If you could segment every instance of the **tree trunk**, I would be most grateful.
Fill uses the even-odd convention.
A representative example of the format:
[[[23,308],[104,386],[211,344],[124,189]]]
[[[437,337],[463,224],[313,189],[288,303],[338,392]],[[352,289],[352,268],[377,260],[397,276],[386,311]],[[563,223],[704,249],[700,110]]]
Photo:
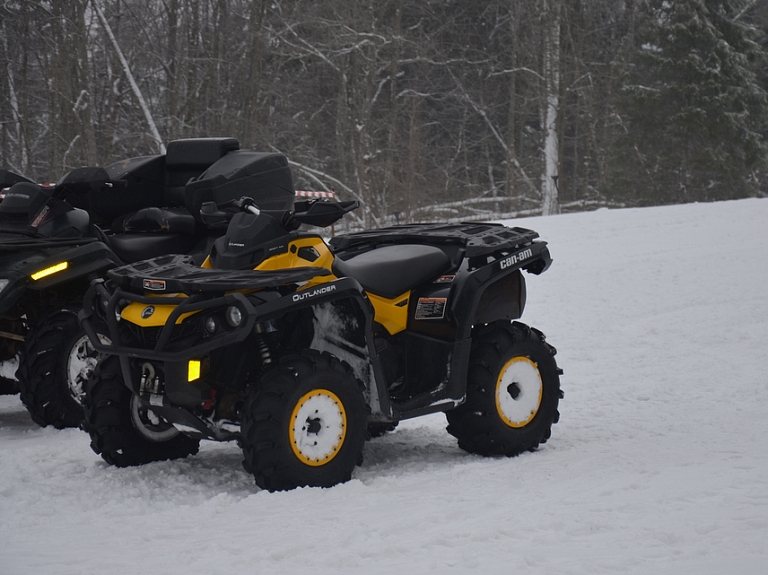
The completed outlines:
[[[144,114],[146,120],[152,137],[156,142],[158,149],[161,154],[165,154],[165,147],[157,128],[150,110],[134,78],[129,65],[122,52],[104,14],[98,5],[96,0],[92,0],[95,11],[110,40],[117,55],[123,67],[124,72]],[[89,165],[95,165],[95,162]]]
[[[559,165],[559,139],[557,122],[560,104],[559,83],[560,37],[560,7],[557,0],[543,0],[544,7],[543,14],[543,69],[545,101],[544,106],[544,125],[543,166],[541,187],[542,199],[542,215],[550,215],[558,212],[558,195],[557,184]]]

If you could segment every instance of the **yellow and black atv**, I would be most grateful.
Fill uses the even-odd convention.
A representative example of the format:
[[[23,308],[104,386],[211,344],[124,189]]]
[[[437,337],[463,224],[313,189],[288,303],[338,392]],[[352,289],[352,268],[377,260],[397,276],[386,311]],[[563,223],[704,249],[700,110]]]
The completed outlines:
[[[513,456],[546,442],[557,419],[561,394],[555,352],[539,331],[514,321],[521,316],[527,298],[522,270],[539,275],[552,263],[546,244],[532,230],[485,223],[398,226],[335,237],[328,244],[317,234],[298,231],[302,224],[328,226],[356,207],[356,202],[297,201],[291,211],[261,211],[247,197],[236,203],[234,216],[208,202],[202,212],[210,225],[229,225],[201,268],[185,256],[162,257],[110,270],[107,280],[95,280],[88,291],[80,319],[95,348],[108,356],[98,365],[86,388],[85,413],[92,448],[110,464],[127,466],[196,454],[200,439],[240,441],[244,454],[244,465],[262,489],[283,490],[303,486],[329,486],[349,480],[356,465],[361,463],[365,439],[393,429],[398,421],[440,411],[447,413],[448,432],[458,438],[459,446],[472,453]],[[110,343],[98,338],[94,326],[107,323]]]

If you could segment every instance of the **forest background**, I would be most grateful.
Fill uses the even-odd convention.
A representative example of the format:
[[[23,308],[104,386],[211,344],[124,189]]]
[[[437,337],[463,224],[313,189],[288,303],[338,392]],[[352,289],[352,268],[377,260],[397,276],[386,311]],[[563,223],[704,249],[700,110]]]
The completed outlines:
[[[361,200],[358,225],[509,217],[613,207],[720,200],[768,194],[768,0],[325,0],[1,0],[0,13],[0,166],[39,181],[55,181],[75,166],[107,164],[126,157],[162,153],[168,140],[191,137],[234,136],[247,148],[285,153],[291,162],[298,188],[334,189],[340,198]]]

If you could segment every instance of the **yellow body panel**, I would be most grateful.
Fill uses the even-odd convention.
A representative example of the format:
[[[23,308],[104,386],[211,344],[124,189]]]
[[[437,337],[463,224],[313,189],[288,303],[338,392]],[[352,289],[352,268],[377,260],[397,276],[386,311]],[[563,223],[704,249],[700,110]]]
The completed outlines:
[[[155,311],[147,318],[142,318],[142,313],[150,304],[146,304],[137,302],[133,302],[126,306],[120,314],[121,318],[129,322],[142,327],[159,327],[164,326],[170,315],[178,306],[171,304],[163,304],[159,302],[156,304],[151,304]],[[180,315],[175,322],[178,326],[186,318],[198,312],[194,311]],[[164,297],[187,297],[183,294],[168,294]],[[159,301],[163,296],[157,296]]]
[[[289,243],[288,251],[271,257],[258,265],[255,269],[261,271],[287,269],[303,267],[322,267],[330,271],[334,258],[328,247],[320,237],[316,236],[311,236],[297,239]],[[302,248],[314,248],[319,257],[313,261],[308,260],[299,256],[299,250]]]
[[[387,299],[368,292],[368,296],[375,310],[374,320],[386,328],[390,335],[394,335],[406,329],[407,325],[408,311],[408,301],[410,297],[410,291],[409,291],[393,299]]]
[[[261,271],[303,267],[320,267],[332,271],[334,256],[321,237],[313,236],[298,239],[290,243],[287,252],[270,257],[254,269]],[[407,323],[408,301],[411,292],[407,292],[393,299],[388,299],[369,293],[368,296],[375,310],[374,320],[384,326],[391,335],[398,333],[406,329]],[[302,286],[302,291],[338,279],[334,274],[314,277]],[[312,247],[320,256],[314,261],[310,261],[299,256],[299,250],[305,247]]]

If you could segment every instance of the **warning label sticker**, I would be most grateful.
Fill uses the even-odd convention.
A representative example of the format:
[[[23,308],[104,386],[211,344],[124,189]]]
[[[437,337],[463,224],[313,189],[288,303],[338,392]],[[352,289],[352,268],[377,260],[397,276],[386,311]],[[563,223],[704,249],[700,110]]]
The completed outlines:
[[[415,319],[419,320],[440,319],[444,318],[447,298],[419,298],[415,312]]]

